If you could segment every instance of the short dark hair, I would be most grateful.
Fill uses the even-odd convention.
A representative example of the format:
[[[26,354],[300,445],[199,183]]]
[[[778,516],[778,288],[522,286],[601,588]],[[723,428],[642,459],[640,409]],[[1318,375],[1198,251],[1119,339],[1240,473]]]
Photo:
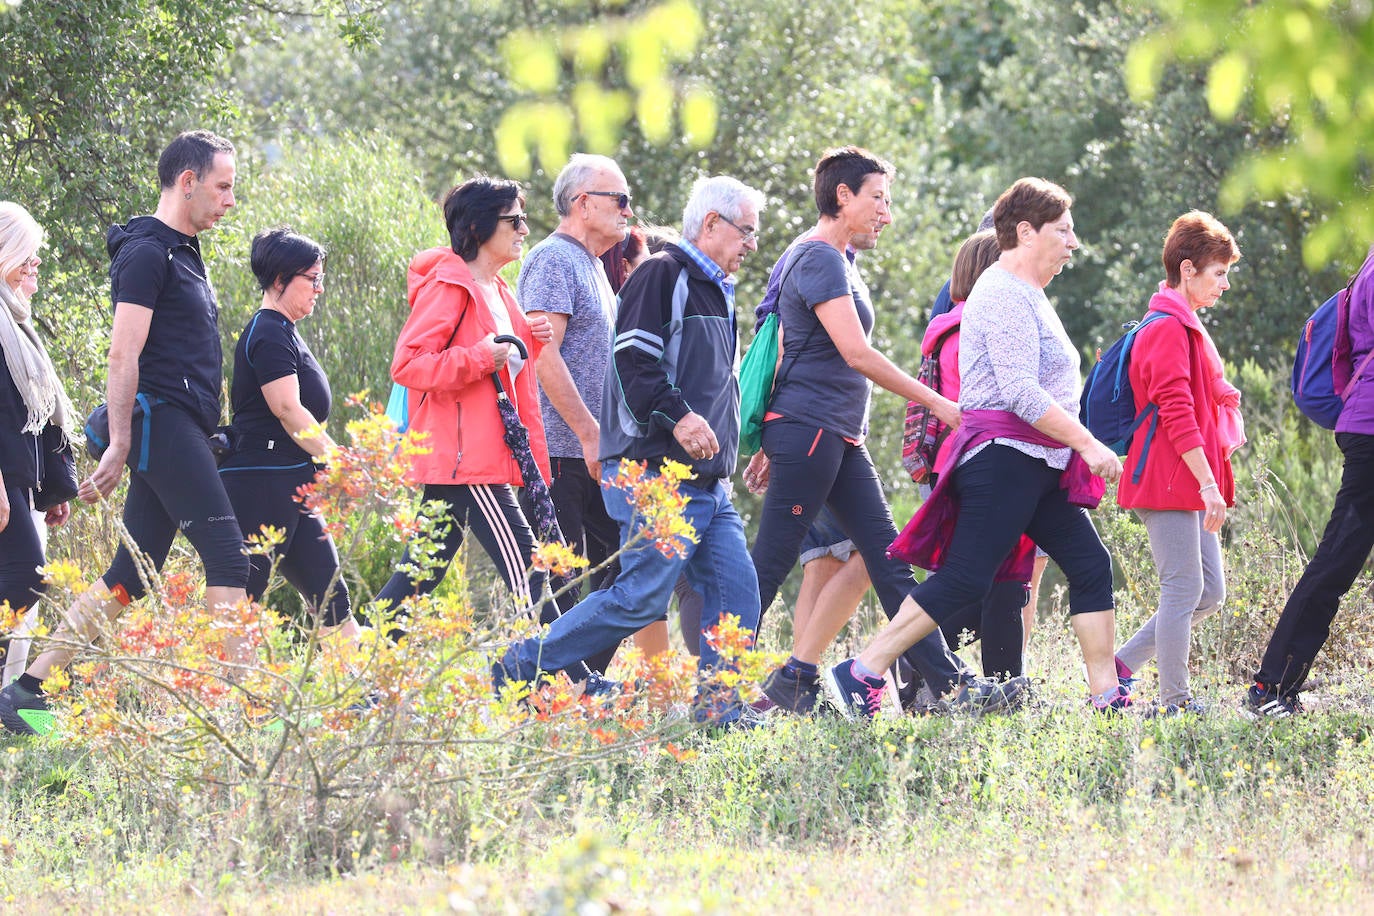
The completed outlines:
[[[265,292],[273,287],[280,281],[283,285],[295,277],[302,275],[317,263],[325,259],[327,252],[320,244],[286,226],[264,229],[256,234],[251,243],[250,265],[260,289]]]
[[[1195,269],[1200,271],[1214,263],[1234,264],[1240,257],[1239,248],[1228,228],[1212,215],[1203,211],[1193,210],[1177,218],[1172,225],[1165,239],[1162,261],[1166,271],[1166,282],[1173,289],[1181,284],[1181,264],[1183,260],[1191,260]]]
[[[510,180],[477,176],[454,187],[445,196],[443,210],[450,237],[452,250],[466,261],[474,260],[480,247],[494,235],[501,215],[514,201],[525,202],[519,183]]]
[[[998,260],[1000,248],[996,235],[991,229],[978,231],[967,238],[960,248],[953,263],[950,287],[951,301],[960,302],[967,300],[972,289],[977,280],[986,269]]]
[[[1008,251],[1016,248],[1018,243],[1016,229],[1020,222],[1028,222],[1037,232],[1046,224],[1060,218],[1072,205],[1072,196],[1059,185],[1041,178],[1022,177],[998,197],[993,209],[993,222],[1001,250]]]
[[[848,146],[827,151],[816,165],[813,186],[816,205],[821,216],[834,217],[839,214],[838,187],[842,184],[849,188],[851,192],[857,193],[868,176],[872,174],[884,174],[891,178],[895,173],[895,168],[891,163],[862,148]]]
[[[618,293],[628,277],[628,273],[625,268],[625,263],[637,261],[646,250],[646,240],[644,230],[638,226],[630,227],[625,238],[615,244],[600,256],[613,292]]]
[[[163,150],[158,163],[158,175],[161,188],[166,189],[174,186],[178,177],[186,170],[191,170],[198,180],[202,180],[213,164],[215,156],[221,153],[235,155],[235,148],[229,141],[208,130],[194,130],[181,133]]]

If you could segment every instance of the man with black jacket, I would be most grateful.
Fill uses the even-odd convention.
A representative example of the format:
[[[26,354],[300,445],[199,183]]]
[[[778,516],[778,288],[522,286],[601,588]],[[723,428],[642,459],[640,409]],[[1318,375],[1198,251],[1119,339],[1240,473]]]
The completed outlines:
[[[759,616],[757,582],[740,518],[731,502],[730,478],[736,466],[739,435],[739,388],[734,373],[737,343],[733,276],[748,253],[756,249],[762,195],[732,178],[720,176],[697,181],[684,211],[682,244],[668,246],[637,269],[623,288],[600,418],[600,456],[605,507],[622,532],[621,574],[610,588],[594,593],[551,624],[546,637],[517,642],[493,668],[494,682],[535,679],[541,671],[556,671],[617,643],[663,614],[681,572],[704,597],[700,665],[704,686],[722,660],[705,635],[727,615],[737,615],[743,628],[755,630]],[[696,539],[679,552],[661,551],[650,541],[633,539],[639,527],[625,489],[616,485],[623,461],[645,462],[653,474],[666,459],[688,465],[696,476],[681,484],[680,492],[689,499],[683,516],[694,526]],[[702,687],[696,718],[724,725],[740,721],[742,708],[736,692]]]

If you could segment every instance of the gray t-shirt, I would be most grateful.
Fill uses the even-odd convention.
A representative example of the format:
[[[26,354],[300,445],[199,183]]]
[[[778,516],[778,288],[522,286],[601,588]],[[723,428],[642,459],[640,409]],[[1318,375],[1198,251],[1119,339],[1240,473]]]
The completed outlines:
[[[522,310],[563,314],[569,317],[560,352],[583,401],[593,417],[600,417],[603,387],[609,363],[617,300],[611,288],[602,263],[574,238],[555,232],[530,251],[523,261],[517,284],[517,297]],[[551,457],[584,458],[579,440],[540,388],[540,403],[549,453]]]
[[[1043,291],[994,264],[979,277],[964,307],[960,329],[960,407],[965,410],[984,409],[1011,411],[1029,424],[1039,419],[1055,403],[1076,418],[1080,392],[1079,355]],[[1001,438],[992,440],[1046,461],[1053,468],[1064,470],[1071,456],[1071,448],[1052,448]],[[975,455],[983,447],[975,447],[961,457],[961,462]]]
[[[824,241],[815,240],[798,243],[787,266],[779,297],[779,315],[783,332],[783,356],[769,410],[795,420],[811,423],[852,440],[860,440],[866,433],[871,383],[865,376],[848,366],[813,311],[817,305],[849,294],[853,299],[858,317],[866,336],[870,335],[875,320],[868,289],[857,269],[843,254]]]

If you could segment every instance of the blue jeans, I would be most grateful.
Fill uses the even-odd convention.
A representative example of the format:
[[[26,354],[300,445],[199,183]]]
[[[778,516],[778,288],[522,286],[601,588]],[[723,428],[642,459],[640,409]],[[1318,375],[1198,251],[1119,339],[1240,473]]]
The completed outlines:
[[[757,580],[745,538],[743,522],[732,505],[726,483],[718,481],[706,489],[684,481],[679,491],[689,499],[683,515],[696,529],[697,543],[687,543],[687,557],[668,558],[650,543],[635,544],[621,555],[621,572],[610,587],[593,593],[550,624],[544,639],[529,639],[513,644],[500,663],[508,679],[532,681],[540,671],[558,671],[616,644],[664,615],[678,577],[685,572],[688,582],[702,597],[699,669],[705,676],[720,667],[720,657],[705,636],[727,614],[736,614],[745,629],[757,630],[760,606]],[[606,510],[619,527],[623,546],[640,527],[625,491],[613,487],[619,463],[611,460],[603,466],[602,489]]]

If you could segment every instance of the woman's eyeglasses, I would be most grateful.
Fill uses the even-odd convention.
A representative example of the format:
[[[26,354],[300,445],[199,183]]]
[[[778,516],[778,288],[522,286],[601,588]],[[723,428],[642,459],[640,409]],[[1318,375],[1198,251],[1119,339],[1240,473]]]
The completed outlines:
[[[522,213],[512,214],[499,216],[497,220],[509,222],[514,230],[518,231],[523,226],[528,226],[528,219],[526,214]]]
[[[314,274],[298,274],[297,276],[307,280],[315,291],[322,291],[324,288],[324,274],[321,272]]]

